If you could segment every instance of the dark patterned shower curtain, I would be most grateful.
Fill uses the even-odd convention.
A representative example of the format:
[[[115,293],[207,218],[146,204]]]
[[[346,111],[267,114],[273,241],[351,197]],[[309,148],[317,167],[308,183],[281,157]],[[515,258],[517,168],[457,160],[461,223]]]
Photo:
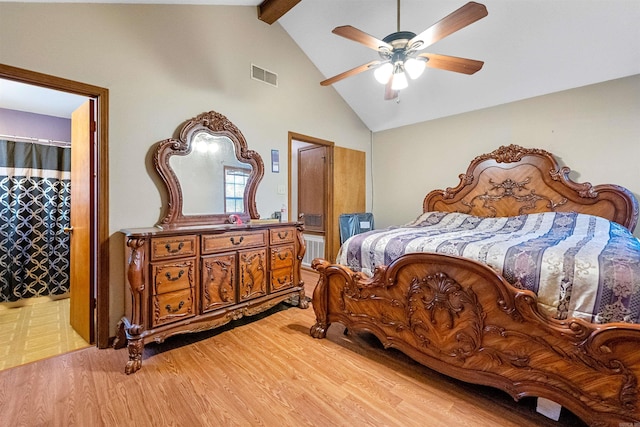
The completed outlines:
[[[60,295],[69,291],[70,242],[69,235],[62,230],[70,225],[70,148],[30,143],[0,140],[0,301],[5,302],[45,295]]]

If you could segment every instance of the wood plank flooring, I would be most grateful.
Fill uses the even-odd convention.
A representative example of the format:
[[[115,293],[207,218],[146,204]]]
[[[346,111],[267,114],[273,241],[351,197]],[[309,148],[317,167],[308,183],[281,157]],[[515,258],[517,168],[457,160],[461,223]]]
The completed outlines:
[[[133,375],[123,374],[128,350],[88,348],[0,372],[0,424],[15,426],[379,426],[545,426],[584,425],[569,413],[563,413],[558,424],[534,412],[533,398],[516,403],[505,393],[485,387],[470,385],[440,375],[416,363],[398,351],[386,350],[370,335],[344,335],[340,324],[331,325],[326,339],[318,340],[309,336],[309,329],[315,320],[312,308],[303,310],[281,304],[264,315],[242,320],[233,326],[203,333],[174,337],[161,344],[150,344],[145,348],[142,369]],[[307,282],[310,296],[313,285]]]

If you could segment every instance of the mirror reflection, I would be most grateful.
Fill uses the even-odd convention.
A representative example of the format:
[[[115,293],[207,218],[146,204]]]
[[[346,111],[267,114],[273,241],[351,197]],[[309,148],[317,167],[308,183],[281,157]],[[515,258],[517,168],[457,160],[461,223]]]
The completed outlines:
[[[233,142],[226,136],[214,135],[206,131],[200,131],[193,134],[190,153],[183,156],[172,156],[169,161],[171,167],[175,173],[181,186],[183,202],[182,211],[184,215],[205,215],[227,213],[245,213],[244,193],[251,170],[251,166],[238,160]]]

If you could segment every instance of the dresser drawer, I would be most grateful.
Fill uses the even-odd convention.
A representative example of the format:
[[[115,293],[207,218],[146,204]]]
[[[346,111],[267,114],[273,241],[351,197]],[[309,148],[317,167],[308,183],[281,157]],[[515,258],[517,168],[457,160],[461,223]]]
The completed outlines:
[[[152,265],[152,278],[153,294],[161,294],[187,288],[193,287],[195,282],[196,266],[196,260],[183,260]]]
[[[295,241],[296,233],[296,229],[292,227],[287,228],[282,228],[270,229],[270,242],[273,246],[275,244],[292,243]]]
[[[295,245],[284,245],[286,246],[272,247],[270,250],[270,268],[273,270],[293,266],[294,262],[295,254]]]
[[[292,267],[288,268],[283,268],[275,270],[272,270],[271,275],[270,292],[274,292],[283,289],[289,288],[294,286],[293,279],[293,268]]]
[[[217,235],[206,235],[202,236],[202,250],[203,254],[250,247],[265,246],[267,242],[267,233],[265,229],[264,231],[244,232],[229,232]]]
[[[151,260],[153,261],[170,258],[192,256],[196,254],[196,242],[197,238],[194,234],[187,236],[178,236],[154,238],[151,239]]]
[[[151,317],[153,327],[195,316],[194,287],[153,296],[153,311]]]

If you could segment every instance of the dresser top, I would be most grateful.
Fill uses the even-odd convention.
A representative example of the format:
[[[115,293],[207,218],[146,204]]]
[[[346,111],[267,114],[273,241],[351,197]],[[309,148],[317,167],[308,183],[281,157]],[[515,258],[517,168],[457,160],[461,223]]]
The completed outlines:
[[[296,227],[302,229],[302,223],[298,222],[286,222],[282,223],[276,222],[263,222],[259,221],[240,224],[228,224],[189,226],[184,226],[168,228],[163,228],[156,226],[152,227],[130,228],[119,230],[126,236],[161,236],[187,234],[195,233],[197,234],[208,233],[212,234],[239,231],[246,231],[290,227]]]

